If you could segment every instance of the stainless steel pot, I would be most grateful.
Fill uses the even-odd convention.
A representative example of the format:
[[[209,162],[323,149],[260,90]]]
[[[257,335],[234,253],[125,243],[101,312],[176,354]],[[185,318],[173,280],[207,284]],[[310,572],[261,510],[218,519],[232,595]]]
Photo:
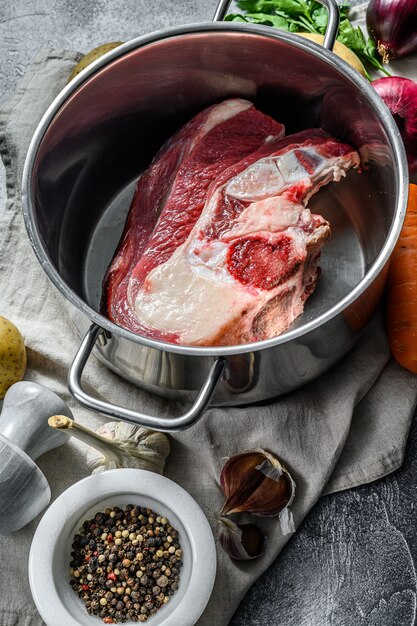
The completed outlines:
[[[376,307],[384,285],[388,259],[399,234],[405,211],[408,184],[406,160],[400,135],[390,114],[367,81],[329,50],[290,33],[244,23],[220,22],[230,2],[221,0],[214,22],[172,28],[136,39],[103,56],[68,85],[51,105],[36,131],[27,156],[23,180],[24,217],[31,242],[45,272],[67,300],[76,328],[85,336],[69,372],[69,390],[80,403],[103,414],[163,430],[178,430],[192,425],[211,400],[218,405],[248,404],[278,396],[316,378],[349,350]],[[356,146],[369,164],[360,175],[352,171],[345,180],[320,191],[311,204],[331,221],[333,236],[324,249],[321,264],[323,271],[315,294],[308,301],[303,315],[288,332],[276,338],[249,345],[203,348],[172,345],[138,336],[111,323],[99,313],[101,282],[120,236],[135,180],[164,140],[196,112],[217,101],[235,96],[251,99],[262,110],[287,124],[287,133],[318,125]],[[174,419],[149,416],[93,398],[81,386],[82,370],[93,348],[100,359],[125,379],[158,395],[194,401],[188,413]],[[339,23],[335,0],[324,1],[330,13],[326,44],[331,49]]]

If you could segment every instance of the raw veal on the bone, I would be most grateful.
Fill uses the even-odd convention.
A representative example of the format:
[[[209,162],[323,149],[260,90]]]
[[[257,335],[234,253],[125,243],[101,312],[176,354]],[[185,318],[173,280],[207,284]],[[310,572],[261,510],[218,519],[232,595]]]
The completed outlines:
[[[284,126],[256,109],[251,102],[241,99],[230,99],[206,109],[197,115],[169,140],[160,150],[149,167],[139,179],[119,246],[105,277],[103,300],[104,306],[110,319],[119,325],[134,331],[169,340],[169,335],[144,327],[131,305],[132,273],[135,272],[135,288],[141,286],[146,276],[153,268],[169,259],[174,250],[185,241],[200,215],[205,203],[208,187],[220,173],[260,147],[267,141],[284,136]]]
[[[264,134],[258,133],[258,146],[247,145],[246,153],[237,158],[236,150],[226,165],[224,161],[204,187],[195,182],[208,177],[203,165],[204,137],[197,138],[197,156],[193,159],[193,147],[178,157],[178,165],[170,170],[169,182],[163,174],[158,184],[165,186],[158,196],[146,178],[151,179],[169,151],[174,149],[186,127],[163,149],[140,180],[122,240],[106,279],[107,310],[110,318],[121,326],[145,335],[187,345],[232,345],[265,339],[283,333],[303,310],[304,302],[315,289],[319,271],[317,265],[321,247],[330,233],[329,223],[321,216],[312,214],[306,206],[308,199],[323,185],[341,178],[350,167],[359,165],[359,157],[352,147],[333,138],[320,129],[313,129],[282,138],[282,127],[250,106],[244,110],[263,122]],[[218,136],[216,151],[226,161],[227,143],[220,145],[223,134],[216,125]],[[243,101],[231,100],[217,106],[227,108]],[[149,225],[145,216],[152,212],[152,221]],[[144,202],[138,196],[141,183]],[[197,196],[191,184],[198,186]],[[245,127],[235,131],[245,133]]]

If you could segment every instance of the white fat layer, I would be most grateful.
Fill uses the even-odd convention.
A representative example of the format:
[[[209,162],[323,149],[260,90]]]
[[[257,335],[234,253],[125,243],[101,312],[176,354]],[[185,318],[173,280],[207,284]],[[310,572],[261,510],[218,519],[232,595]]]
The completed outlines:
[[[212,109],[200,131],[201,135],[205,135],[218,125],[240,113],[254,106],[253,103],[243,99],[229,99],[219,104]]]
[[[208,280],[216,281],[220,280],[231,283],[235,281],[227,270],[227,255],[229,247],[228,244],[218,240],[208,242],[200,240],[194,242],[192,242],[186,251],[184,250],[188,263],[195,273],[199,273],[200,275]]]
[[[190,266],[185,255],[174,255],[168,262],[155,268],[146,279],[145,290],[138,292],[134,302],[134,310],[137,317],[150,326],[169,332],[174,332],[180,336],[182,341],[195,343],[217,334],[220,327],[232,321],[238,311],[252,300],[253,296],[249,290],[237,288],[232,289],[227,281],[214,282],[207,277],[204,270]]]
[[[295,227],[290,227],[285,231],[285,236],[292,239],[292,243],[294,250],[294,254],[302,259],[306,251],[307,241],[308,237],[304,231],[294,226]],[[273,241],[275,237],[271,236],[271,240]]]
[[[229,231],[223,237],[228,239],[260,231],[267,231],[273,233],[285,230],[290,227],[297,225],[301,216],[306,223],[311,220],[311,214],[309,210],[304,208],[300,205],[294,203],[282,196],[278,196],[251,203],[246,209],[244,209]]]

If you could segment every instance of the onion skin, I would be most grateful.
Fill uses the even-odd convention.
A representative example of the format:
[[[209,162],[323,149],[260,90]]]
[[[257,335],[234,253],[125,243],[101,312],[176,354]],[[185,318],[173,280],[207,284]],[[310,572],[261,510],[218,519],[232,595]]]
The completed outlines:
[[[386,63],[395,58],[403,57],[417,50],[417,0],[371,0],[367,9],[367,27],[369,34],[375,42],[377,49],[383,60]]]
[[[417,172],[417,83],[409,79],[400,77],[386,77],[375,80],[371,83],[390,110],[396,122],[402,137],[406,151],[410,173],[413,174]]]

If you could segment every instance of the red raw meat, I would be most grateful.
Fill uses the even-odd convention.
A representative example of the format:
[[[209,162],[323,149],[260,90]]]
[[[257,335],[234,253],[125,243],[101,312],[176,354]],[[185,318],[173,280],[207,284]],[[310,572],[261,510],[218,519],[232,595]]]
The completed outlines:
[[[167,260],[160,263],[148,273],[144,282],[141,272],[136,281],[136,267],[132,273],[128,293],[132,315],[153,332],[172,337],[175,342],[190,345],[234,345],[274,337],[285,331],[303,309],[305,301],[314,290],[319,272],[317,265],[321,247],[330,234],[329,224],[321,215],[312,215],[305,203],[323,185],[341,178],[350,167],[359,167],[360,157],[352,147],[336,140],[320,129],[312,129],[282,139],[269,141],[256,151],[221,173],[209,188],[204,208],[188,237]]]
[[[284,136],[284,126],[255,109],[252,103],[241,99],[231,99],[208,108],[197,115],[167,142],[158,153],[149,167],[139,179],[129,212],[123,234],[114,258],[105,276],[103,301],[109,318],[127,329],[175,342],[175,333],[156,331],[144,328],[140,320],[135,317],[129,297],[133,282],[137,292],[150,270],[168,260],[176,249],[184,243],[200,215],[205,203],[208,187],[218,174],[256,150],[267,141]]]

